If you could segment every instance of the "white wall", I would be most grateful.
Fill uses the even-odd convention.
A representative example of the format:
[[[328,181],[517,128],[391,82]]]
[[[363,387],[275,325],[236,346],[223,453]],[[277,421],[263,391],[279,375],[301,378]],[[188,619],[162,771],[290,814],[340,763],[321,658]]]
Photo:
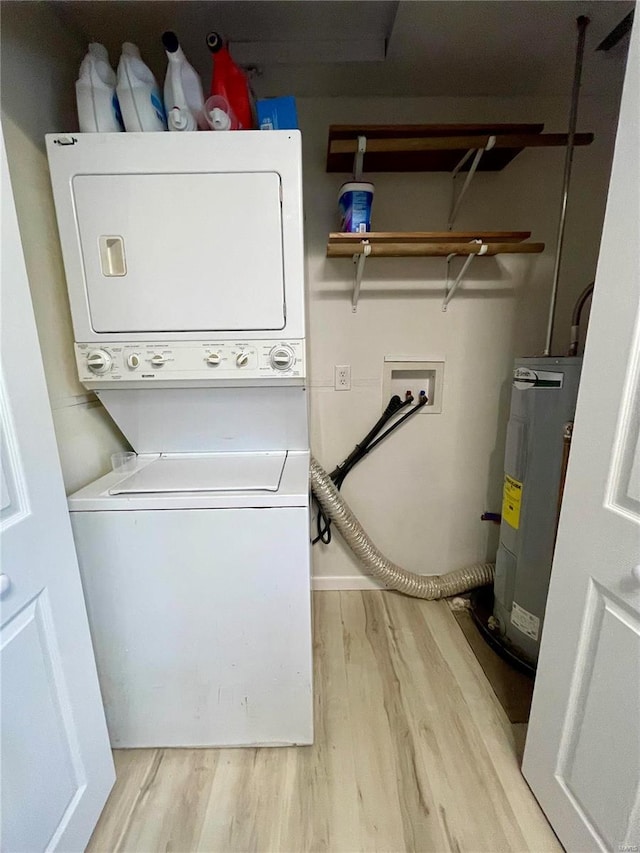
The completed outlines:
[[[353,269],[350,260],[325,258],[327,233],[335,229],[337,189],[350,176],[325,173],[328,124],[334,123],[453,122],[544,122],[548,131],[566,130],[568,105],[566,99],[339,99],[299,100],[298,107],[303,134],[313,453],[328,470],[343,459],[382,412],[382,364],[385,355],[409,355],[445,361],[444,409],[441,415],[418,415],[353,470],[342,491],[378,545],[394,560],[416,572],[437,573],[494,557],[498,529],[479,520],[483,510],[500,511],[504,439],[510,399],[510,369],[515,355],[539,355],[543,349],[563,172],[564,149],[527,149],[501,172],[477,174],[456,223],[457,229],[532,230],[532,238],[548,244],[543,255],[475,259],[465,287],[442,314],[444,259],[372,259],[367,264],[358,312],[353,315],[350,303]],[[576,295],[594,278],[611,161],[619,92],[605,102],[585,99],[581,104],[579,127],[596,133],[594,145],[576,150],[554,350],[558,354],[567,350],[570,309]],[[450,195],[450,176],[443,174],[373,174],[364,176],[374,182],[373,230],[445,230]],[[337,535],[331,545],[314,547],[314,570],[317,586],[360,583],[363,575]],[[333,391],[334,364],[352,365],[352,391]]]
[[[44,143],[44,133],[76,128],[74,81],[84,47],[62,28],[56,17],[44,3],[3,3],[1,39],[2,52],[1,85],[2,124],[26,263],[65,483],[68,492],[79,488],[108,469],[110,454],[124,445],[124,440],[100,404],[84,390],[77,380],[73,356],[73,336]]]

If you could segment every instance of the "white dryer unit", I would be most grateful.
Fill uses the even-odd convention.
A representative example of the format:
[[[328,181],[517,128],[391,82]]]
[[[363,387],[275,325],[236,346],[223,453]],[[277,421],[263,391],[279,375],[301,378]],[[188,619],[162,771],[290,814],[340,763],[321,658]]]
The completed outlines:
[[[47,147],[76,341],[80,343],[236,340],[241,332],[243,340],[304,339],[304,270],[300,135],[298,131],[246,132],[229,133],[154,133],[47,135]]]
[[[114,746],[250,746],[312,743],[313,733],[307,413],[300,133],[296,131],[274,132],[97,134],[48,135],[47,146],[75,335],[78,376],[85,387],[94,390],[138,454],[134,471],[110,473],[69,498],[69,504],[110,734]]]

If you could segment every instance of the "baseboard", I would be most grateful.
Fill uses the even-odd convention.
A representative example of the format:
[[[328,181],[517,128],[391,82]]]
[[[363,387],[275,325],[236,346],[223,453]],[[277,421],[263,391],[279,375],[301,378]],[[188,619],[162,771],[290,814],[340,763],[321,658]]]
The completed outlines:
[[[312,588],[315,590],[340,590],[387,589],[372,578],[362,575],[356,575],[354,576],[314,576],[312,579]]]

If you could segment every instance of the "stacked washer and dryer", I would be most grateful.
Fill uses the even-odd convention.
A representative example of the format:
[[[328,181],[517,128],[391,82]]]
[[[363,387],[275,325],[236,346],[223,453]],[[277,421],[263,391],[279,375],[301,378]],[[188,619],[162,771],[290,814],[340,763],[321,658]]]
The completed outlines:
[[[95,392],[138,455],[129,470],[117,469],[70,496],[69,503],[111,741],[116,747],[270,745],[305,744],[313,741],[309,518],[309,448],[306,385],[301,140],[297,131],[207,134],[102,134],[48,135],[47,147],[73,321],[78,374],[83,386]]]

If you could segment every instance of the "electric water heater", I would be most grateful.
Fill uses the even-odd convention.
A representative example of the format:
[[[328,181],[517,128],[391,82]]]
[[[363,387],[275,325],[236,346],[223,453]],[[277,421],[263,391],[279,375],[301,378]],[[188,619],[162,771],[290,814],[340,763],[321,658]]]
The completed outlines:
[[[504,486],[499,548],[497,553],[494,592],[493,627],[502,644],[517,657],[534,666],[537,661],[549,583],[561,500],[577,397],[582,359],[577,357],[517,358],[514,366],[510,415],[505,449]]]

